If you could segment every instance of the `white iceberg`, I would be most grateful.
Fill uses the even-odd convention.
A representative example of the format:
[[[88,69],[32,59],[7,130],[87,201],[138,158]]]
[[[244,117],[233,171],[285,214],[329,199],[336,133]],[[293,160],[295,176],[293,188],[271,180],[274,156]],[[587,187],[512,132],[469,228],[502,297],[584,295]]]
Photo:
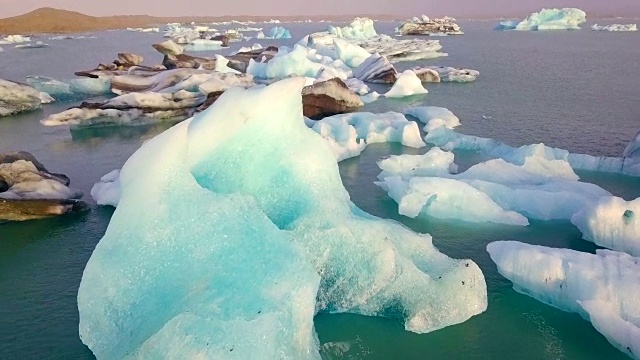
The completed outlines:
[[[0,40],[0,45],[7,45],[19,43],[30,42],[31,38],[27,36],[17,35],[18,34],[14,35],[9,35],[1,39]]]
[[[622,253],[600,250],[594,255],[566,249],[555,249],[509,241],[489,243],[487,250],[503,276],[513,282],[515,290],[550,305],[565,311],[577,313],[591,322],[595,329],[604,335],[611,344],[632,358],[640,359],[640,259]]]
[[[204,39],[195,39],[184,45],[184,49],[190,51],[212,51],[219,50],[223,48],[223,41]]]
[[[396,81],[392,87],[384,96],[388,98],[396,98],[429,93],[423,86],[421,81],[414,72],[410,70],[406,70],[398,77]]]
[[[422,107],[413,107],[405,109],[404,114],[417,118],[418,120],[426,125],[424,131],[428,133],[442,127],[449,129],[453,129],[461,125],[459,118],[447,108],[431,106],[426,106]]]
[[[420,131],[416,123],[408,120],[400,113],[390,112],[382,114],[364,113],[343,114],[327,117],[314,123],[312,129],[326,139],[332,147],[338,161],[357,156],[363,151],[367,144],[386,142],[397,142],[409,147],[418,148],[426,146],[421,138]]]
[[[584,208],[571,219],[572,223],[578,227],[583,234],[584,239],[591,241],[600,246],[608,248],[613,250],[625,252],[633,256],[640,256],[640,199],[629,201],[616,197],[606,197],[593,206]]]
[[[526,31],[549,30],[580,30],[579,25],[586,21],[586,13],[580,9],[574,8],[565,8],[559,9],[555,8],[553,9],[542,9],[541,11],[532,14],[524,20],[519,22],[515,21],[503,21],[495,28],[498,30],[515,30]]]
[[[161,357],[250,359],[320,359],[319,346],[313,326],[314,314],[349,312],[372,316],[386,316],[403,321],[407,330],[423,333],[459,323],[487,309],[486,285],[480,269],[471,260],[453,260],[437,251],[428,235],[419,235],[394,222],[378,219],[355,207],[342,183],[335,158],[325,141],[306,127],[302,115],[301,91],[305,80],[292,78],[261,89],[226,91],[212,107],[145,143],[125,164],[120,175],[121,197],[108,228],[86,265],[78,293],[79,336],[98,358],[146,358]]]
[[[605,25],[601,26],[597,24],[593,24],[591,28],[592,30],[597,31],[621,32],[633,32],[638,31],[637,24],[615,24]]]
[[[356,17],[348,26],[342,27],[336,27],[329,25],[327,30],[330,34],[334,35],[339,38],[350,39],[368,39],[374,37],[378,35],[374,27],[373,19],[365,18],[360,18]]]
[[[93,186],[90,193],[92,197],[98,205],[110,205],[116,208],[121,197],[120,180],[120,170],[115,170],[101,177],[100,181]]]
[[[272,58],[269,62],[265,63],[250,60],[246,73],[258,78],[269,79],[281,79],[292,76],[316,77],[321,71],[330,73],[332,77],[338,77],[343,80],[352,76],[352,69],[340,60],[336,60],[330,57],[318,54],[317,50],[308,48],[301,45],[295,45],[291,51],[284,47],[280,48],[278,54]]]

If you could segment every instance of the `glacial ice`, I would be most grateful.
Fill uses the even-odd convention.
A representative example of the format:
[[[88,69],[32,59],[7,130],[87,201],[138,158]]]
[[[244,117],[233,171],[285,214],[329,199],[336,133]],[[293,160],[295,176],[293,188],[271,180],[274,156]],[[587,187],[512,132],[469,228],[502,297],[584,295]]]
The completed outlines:
[[[107,78],[87,78],[73,79],[67,82],[59,81],[51,78],[40,76],[29,76],[26,80],[27,83],[40,91],[48,94],[58,101],[63,101],[78,100],[84,98],[93,96],[106,95],[111,93],[111,81]]]
[[[282,47],[279,51],[268,63],[263,63],[250,60],[246,73],[252,75],[258,78],[269,79],[281,79],[292,76],[296,76],[315,77],[322,70],[332,73],[332,77],[338,77],[343,80],[352,76],[352,69],[340,60],[335,60],[330,57],[318,54],[316,50],[305,47],[301,45],[295,45],[292,51]]]
[[[103,239],[96,247],[84,271],[78,294],[80,339],[100,358],[193,357],[243,359],[319,359],[318,341],[312,324],[315,312],[347,312],[404,319],[406,330],[423,333],[464,321],[486,309],[486,286],[480,269],[471,260],[454,260],[436,251],[429,236],[416,234],[396,223],[371,216],[354,206],[341,182],[335,158],[325,141],[305,126],[302,115],[301,91],[305,80],[291,78],[261,89],[232,89],[224,93],[212,107],[145,143],[125,164],[120,175],[121,198]]]
[[[283,27],[276,26],[269,30],[268,34],[266,38],[269,39],[291,39],[292,37],[290,31],[286,29]]]
[[[629,201],[616,197],[604,197],[594,206],[588,207],[573,216],[571,220],[573,224],[577,226],[583,234],[584,239],[591,241],[600,246],[617,251],[625,252],[633,256],[640,256],[640,220],[638,217],[640,213],[640,199]]]
[[[41,41],[37,41],[34,43],[32,43],[15,45],[15,48],[24,49],[35,49],[49,47],[50,45],[45,43]]]
[[[365,18],[355,18],[348,26],[342,27],[335,27],[330,24],[327,30],[330,34],[334,35],[339,38],[352,39],[366,39],[374,37],[378,35],[374,27],[373,19]]]
[[[390,98],[396,98],[429,93],[423,86],[421,81],[412,70],[406,70],[398,77],[396,81],[392,87],[385,95],[385,97]]]
[[[521,22],[503,21],[498,25],[497,30],[517,30],[526,31],[549,30],[580,30],[579,25],[586,21],[586,13],[580,9],[572,8],[557,9],[543,9],[539,12],[533,13],[527,18]]]
[[[78,199],[83,196],[82,192],[68,187],[59,180],[55,178],[43,171],[39,171],[32,161],[18,160],[10,163],[0,163],[0,177],[9,187],[6,191],[0,192],[0,199],[18,200],[25,199]]]
[[[461,134],[444,127],[439,127],[427,134],[425,138],[426,142],[446,150],[469,150],[481,152],[489,157],[501,158],[513,164],[523,164],[526,157],[535,154],[550,160],[563,160],[568,162],[574,170],[587,170],[597,172],[620,173],[632,176],[640,176],[640,159],[634,158],[595,156],[584,154],[573,154],[564,149],[553,148],[540,144],[527,145],[517,148],[505,144],[493,139]]]
[[[416,123],[408,120],[400,113],[390,112],[382,114],[363,113],[351,113],[336,115],[316,121],[312,129],[328,141],[338,161],[357,156],[363,151],[367,144],[386,142],[397,142],[409,147],[420,148],[426,145],[422,140],[419,129]]]
[[[513,282],[515,290],[565,311],[577,313],[591,322],[595,329],[604,335],[611,344],[632,358],[640,359],[640,259],[621,253],[604,250],[598,250],[595,255],[566,249],[555,249],[509,241],[489,243],[487,250],[503,276]]]
[[[216,61],[215,62],[215,66],[214,71],[222,73],[229,73],[240,74],[242,73],[238,71],[229,67],[228,64],[229,64],[229,60],[223,56],[216,54],[215,57]]]
[[[424,131],[428,133],[433,131],[441,127],[448,129],[453,129],[461,125],[459,118],[455,115],[447,108],[431,106],[426,106],[422,107],[413,107],[405,109],[404,114],[417,118],[418,120],[426,125]]]
[[[150,112],[145,112],[141,109],[134,108],[125,110],[111,109],[72,108],[60,113],[50,115],[44,119],[40,120],[41,124],[47,126],[77,125],[86,126],[102,124],[135,125],[142,124],[159,120],[172,120],[183,119],[191,115],[193,111],[192,109],[161,110]]]
[[[121,198],[120,177],[120,170],[115,170],[101,177],[100,181],[93,186],[90,193],[92,197],[98,205],[110,205],[116,207]]]
[[[372,55],[361,47],[357,45],[348,42],[341,39],[335,39],[334,42],[336,57],[334,58],[342,60],[346,65],[352,68],[356,68],[362,64],[366,60]]]
[[[479,73],[477,70],[467,69],[462,69],[450,67],[428,66],[423,66],[419,67],[414,67],[412,70],[418,74],[427,71],[431,70],[437,72],[442,82],[460,82],[462,83],[475,81],[479,75]]]
[[[597,31],[621,32],[633,32],[638,31],[637,24],[617,24],[605,25],[601,26],[597,24],[593,24],[591,28],[592,30]]]
[[[205,39],[195,39],[183,45],[185,50],[198,52],[201,51],[211,51],[220,50],[223,48],[222,41]]]
[[[0,40],[0,45],[7,45],[26,42],[30,42],[32,38],[28,36],[24,36],[16,34],[17,35],[9,35]]]
[[[475,222],[486,221],[511,224],[528,225],[523,216],[543,220],[569,220],[577,213],[584,209],[594,207],[601,199],[612,196],[609,192],[593,184],[580,182],[568,163],[562,160],[549,160],[535,154],[526,157],[522,165],[515,165],[500,159],[495,159],[476,164],[461,174],[452,174],[456,169],[452,154],[433,147],[427,154],[416,156],[409,155],[393,156],[380,162],[379,167],[384,171],[377,177],[381,180],[376,184],[380,186],[399,204],[400,214],[415,217],[422,211],[427,215],[448,219],[456,219]],[[501,209],[509,214],[518,213],[518,217],[495,217],[496,211],[488,218],[477,217],[477,208]],[[442,199],[454,199],[462,193],[467,193],[470,199],[466,207],[454,201],[448,209]]]
[[[0,79],[0,116],[6,116],[15,114],[20,112],[33,110],[40,108],[41,104],[50,102],[52,100],[48,94],[44,94],[29,85]]]

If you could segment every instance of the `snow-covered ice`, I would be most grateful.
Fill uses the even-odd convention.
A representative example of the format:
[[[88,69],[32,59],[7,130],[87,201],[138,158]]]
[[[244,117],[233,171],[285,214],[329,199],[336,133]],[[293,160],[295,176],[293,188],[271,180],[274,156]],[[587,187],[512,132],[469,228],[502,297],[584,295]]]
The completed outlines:
[[[98,205],[110,205],[116,207],[121,197],[120,180],[120,170],[115,170],[101,177],[100,181],[93,186],[91,190],[91,195]]]
[[[271,359],[275,358],[320,359],[319,346],[313,325],[314,314],[348,312],[371,316],[386,316],[404,322],[406,330],[424,333],[462,322],[487,309],[486,285],[481,271],[471,260],[454,260],[442,254],[432,245],[431,236],[414,233],[395,222],[379,219],[355,207],[343,185],[335,158],[325,140],[306,127],[302,115],[301,91],[305,81],[299,78],[282,81],[261,89],[230,89],[207,110],[146,142],[125,164],[120,174],[121,197],[106,232],[86,265],[78,293],[79,336],[98,358],[196,357],[238,359]]]
[[[421,122],[425,124],[424,131],[428,133],[441,127],[448,129],[453,129],[461,125],[458,117],[447,108],[431,106],[425,106],[421,107],[411,107],[404,110],[404,114],[417,118]]]
[[[565,311],[577,313],[592,323],[595,329],[604,335],[611,344],[632,358],[640,359],[640,259],[621,253],[599,249],[595,255],[566,249],[555,249],[509,241],[489,243],[487,250],[503,276],[513,282],[515,290],[550,305]]]

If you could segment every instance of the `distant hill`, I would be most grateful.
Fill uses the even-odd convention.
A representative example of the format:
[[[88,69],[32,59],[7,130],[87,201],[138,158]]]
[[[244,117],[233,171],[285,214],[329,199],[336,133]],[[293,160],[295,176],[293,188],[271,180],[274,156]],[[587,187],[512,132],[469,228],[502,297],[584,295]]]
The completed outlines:
[[[78,12],[49,8],[41,8],[19,16],[0,19],[0,34],[26,34],[49,33],[70,33],[118,29],[123,29],[129,27],[149,27],[174,22],[186,23],[193,22],[200,23],[236,20],[243,21],[268,21],[274,17],[268,16],[183,17],[155,17],[143,15],[128,15],[101,17],[90,16]],[[322,16],[278,17],[281,21],[294,20],[319,20],[350,21],[355,15],[345,15],[343,16]],[[406,17],[395,15],[375,15],[370,17],[382,20],[402,19]]]

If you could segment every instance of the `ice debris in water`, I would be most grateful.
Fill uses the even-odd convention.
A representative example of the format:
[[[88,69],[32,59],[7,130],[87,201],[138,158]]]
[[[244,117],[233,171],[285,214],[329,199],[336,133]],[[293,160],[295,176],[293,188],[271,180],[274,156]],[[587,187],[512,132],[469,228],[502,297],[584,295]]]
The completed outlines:
[[[455,169],[453,154],[434,148],[426,154],[419,156],[403,155],[390,157],[380,162],[379,167],[383,170],[376,184],[383,188],[399,205],[399,214],[414,217],[422,213],[436,218],[453,219],[475,222],[490,222],[517,225],[528,225],[524,216],[542,220],[562,219],[567,220],[582,209],[594,206],[603,198],[612,195],[596,185],[580,182],[567,162],[560,160],[548,160],[543,157],[532,155],[527,157],[522,165],[511,164],[501,159],[495,159],[477,164],[461,174],[451,174]]]
[[[586,21],[586,13],[580,9],[574,8],[565,8],[559,9],[555,8],[553,9],[543,9],[539,12],[532,13],[531,15],[521,22],[513,21],[503,21],[495,28],[498,30],[517,30],[526,31],[549,30],[580,30],[579,25]]]
[[[318,121],[313,124],[312,129],[328,141],[335,154],[338,161],[357,156],[363,151],[367,144],[385,142],[399,142],[406,146],[417,148],[426,146],[420,135],[420,131],[416,123],[407,120],[401,113],[389,112],[384,114],[362,113],[350,113],[331,116]]]
[[[523,164],[526,157],[534,154],[550,160],[563,160],[568,162],[574,170],[586,170],[598,172],[620,173],[632,176],[640,176],[640,157],[617,157],[595,156],[584,154],[574,154],[562,149],[548,147],[541,143],[537,144],[527,145],[517,148],[505,144],[494,139],[462,134],[443,126],[439,127],[434,124],[433,128],[425,137],[426,142],[446,150],[467,150],[480,152],[490,157],[501,158],[511,163],[519,165]]]
[[[274,27],[268,32],[267,39],[290,39],[292,38],[291,34],[289,30],[283,27],[275,26],[277,27]]]
[[[453,129],[461,125],[458,117],[447,108],[431,106],[426,106],[422,107],[413,107],[405,109],[404,114],[417,118],[418,120],[426,125],[424,129],[425,132],[430,132],[438,128],[443,127],[447,129]]]
[[[76,100],[93,96],[106,95],[111,93],[111,81],[107,78],[87,78],[75,79],[65,82],[42,76],[28,76],[25,82],[42,92],[46,92],[58,101],[65,101]]]
[[[598,250],[595,255],[566,249],[555,249],[509,241],[489,243],[487,250],[503,276],[513,282],[515,290],[565,311],[577,313],[592,323],[596,330],[603,334],[612,345],[633,358],[640,359],[640,259],[621,253],[604,250]]]
[[[374,27],[373,19],[365,18],[355,18],[348,26],[342,27],[336,27],[329,25],[328,30],[329,33],[334,35],[339,38],[352,39],[366,39],[374,37],[378,35]]]
[[[355,207],[342,184],[334,154],[324,140],[304,125],[301,96],[304,79],[288,79],[261,89],[229,89],[210,108],[145,143],[125,164],[120,175],[121,199],[104,236],[96,247],[85,269],[78,293],[81,338],[98,358],[148,358],[157,357],[251,359],[319,359],[319,344],[312,324],[316,312],[346,312],[403,319],[407,330],[423,333],[459,323],[487,309],[486,283],[478,266],[470,260],[454,260],[437,251],[428,235],[417,234],[395,222],[376,218]]]
[[[120,170],[115,170],[101,177],[100,181],[93,186],[91,190],[91,195],[98,205],[110,205],[116,207],[121,197],[120,176]]]
[[[633,32],[638,31],[637,24],[617,24],[605,25],[601,26],[597,24],[593,24],[591,28],[592,30],[597,31],[621,32]]]
[[[414,72],[410,70],[406,70],[398,77],[396,81],[392,87],[385,95],[385,97],[390,98],[396,98],[409,96],[414,95],[426,94],[428,92],[423,86],[421,81]]]
[[[591,241],[601,246],[618,251],[625,252],[633,256],[640,256],[640,198],[632,201],[627,201],[617,197],[606,197],[594,206],[584,208],[583,210],[573,216],[572,223],[578,227],[583,234],[584,239]]]

